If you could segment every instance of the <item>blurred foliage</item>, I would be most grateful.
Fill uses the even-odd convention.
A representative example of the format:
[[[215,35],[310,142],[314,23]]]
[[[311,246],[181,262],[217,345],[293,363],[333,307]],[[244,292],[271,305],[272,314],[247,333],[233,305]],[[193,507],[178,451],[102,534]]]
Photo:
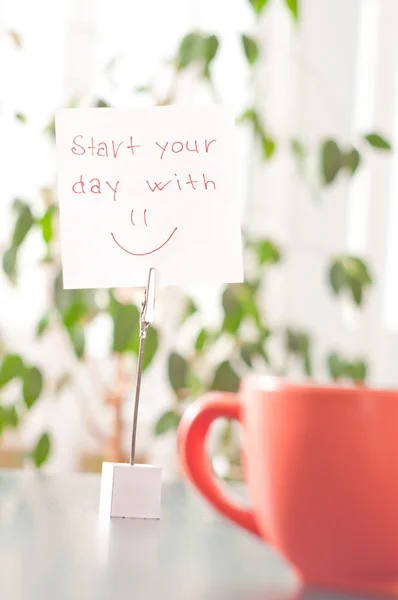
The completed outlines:
[[[189,346],[172,348],[167,359],[168,378],[175,400],[156,421],[154,431],[157,436],[175,430],[187,405],[206,390],[222,390],[237,391],[241,377],[252,369],[263,373],[288,374],[292,366],[298,366],[305,377],[313,377],[313,340],[310,334],[288,324],[282,327],[269,322],[266,309],[270,273],[283,262],[284,251],[275,239],[245,239],[245,282],[223,286],[219,300],[220,318],[218,323],[210,327],[205,326],[201,309],[193,298],[186,297],[181,313],[179,327],[191,337]],[[102,291],[100,296],[97,290],[63,290],[58,251],[58,223],[57,200],[51,189],[42,188],[41,206],[27,198],[17,198],[13,205],[14,222],[7,247],[2,252],[3,271],[13,285],[18,284],[20,255],[27,240],[33,232],[41,237],[43,245],[42,264],[46,266],[50,279],[47,307],[36,325],[36,333],[39,339],[56,329],[63,333],[75,361],[85,362],[87,329],[98,316],[106,313],[112,324],[111,341],[108,354],[121,366],[123,357],[137,357],[139,345],[139,309],[134,303],[122,301],[116,290]],[[328,187],[342,179],[351,179],[365,160],[363,149],[385,152],[391,150],[391,143],[379,132],[364,133],[350,144],[343,144],[333,138],[320,140],[316,147],[310,147],[303,139],[276,140],[260,106],[254,96],[252,102],[237,119],[237,123],[250,129],[259,154],[264,161],[271,161],[280,149],[287,148],[301,175],[308,178],[307,161],[311,156],[319,163],[319,188]],[[8,428],[16,428],[42,396],[44,376],[39,366],[27,364],[22,356],[2,351],[0,372],[0,433]],[[174,102],[177,79],[188,69],[192,69],[217,98],[211,67],[222,49],[218,37],[212,33],[195,30],[184,35],[170,63],[174,72],[170,88],[163,98],[156,99],[156,104],[168,104]],[[331,259],[327,272],[331,292],[337,296],[346,295],[361,309],[373,282],[370,268],[362,257],[339,255]],[[357,384],[365,381],[368,368],[362,359],[353,361],[332,353],[326,357],[326,367],[332,381],[348,380]],[[241,32],[241,48],[250,74],[256,70],[264,52],[259,39],[247,32]],[[44,431],[27,456],[38,468],[44,464],[51,452],[51,438]],[[159,346],[159,333],[151,326],[147,333],[143,366],[146,370],[153,362]],[[225,454],[232,461],[238,461],[234,429],[229,422],[225,427],[220,438]],[[272,0],[245,0],[251,8],[255,17],[261,19]],[[294,24],[300,21],[300,0],[284,0],[284,5]],[[55,395],[70,384],[74,374],[64,373],[55,384]],[[55,122],[52,118],[43,131],[51,141],[55,136]],[[102,109],[111,105],[106,98],[95,98],[91,105]],[[23,44],[20,36],[14,31],[5,32],[18,48]],[[156,94],[151,85],[135,87],[135,92]],[[22,127],[27,121],[26,115],[17,112],[14,116]],[[70,107],[79,105],[79,99],[73,98]],[[108,64],[109,73],[115,65],[115,59]],[[120,382],[115,381],[115,390]]]
[[[290,11],[294,21],[297,23],[299,19],[299,0],[285,0],[285,3],[287,7]]]
[[[244,52],[248,61],[250,65],[253,65],[257,60],[259,56],[259,48],[257,43],[254,38],[244,34],[242,34],[242,41]]]
[[[238,390],[240,378],[255,364],[260,368],[269,365],[267,343],[271,333],[263,313],[261,296],[264,270],[278,264],[282,255],[280,248],[270,240],[247,241],[245,255],[256,264],[256,275],[242,283],[226,285],[220,298],[222,317],[216,327],[206,328],[199,324],[192,337],[189,353],[182,354],[173,349],[168,358],[168,377],[175,396],[175,401],[172,412],[180,418],[187,404],[200,394],[208,390],[222,390],[234,392]],[[187,296],[182,312],[184,316],[180,328],[192,329],[192,322],[196,320],[200,313],[192,299]],[[171,411],[167,410],[159,419],[155,426],[155,434],[159,435],[169,430],[179,419],[168,417],[167,421],[168,427],[164,426],[164,415]],[[212,354],[218,355],[218,359],[214,361]],[[219,352],[213,352],[217,345]],[[225,351],[220,350],[225,343]],[[250,336],[245,332],[250,331]]]
[[[358,385],[362,385],[366,379],[367,373],[367,368],[365,360],[359,359],[354,361],[346,359],[336,353],[330,353],[327,358],[327,362],[328,372],[332,380],[336,382],[340,380],[346,380]]]
[[[390,142],[385,138],[384,137],[377,133],[370,133],[365,135],[364,134],[364,139],[374,148],[384,150],[388,150],[388,151],[392,150],[392,148]]]
[[[44,432],[40,437],[32,451],[29,455],[33,461],[36,467],[39,468],[45,463],[48,458],[50,454],[51,446],[51,441],[48,433]]]
[[[350,176],[354,175],[360,163],[361,157],[357,148],[353,147],[343,150],[338,146],[337,142],[331,139],[328,139],[323,142],[321,146],[321,168],[323,181],[327,185],[332,183],[340,172],[344,171]]]
[[[202,76],[206,78],[210,78],[210,66],[217,53],[219,45],[218,38],[214,35],[208,35],[208,36],[195,32],[191,32],[182,39],[176,58],[176,67],[178,72],[194,64],[200,67]]]
[[[259,114],[255,108],[248,108],[238,119],[238,123],[245,124],[249,124],[252,129],[254,136],[259,142],[263,159],[270,159],[274,155],[276,148],[276,143],[272,136],[268,133],[266,131],[263,125]]]
[[[311,377],[312,373],[311,346],[311,341],[310,336],[306,333],[295,331],[289,328],[285,331],[285,344],[287,351],[288,357],[296,357],[302,366],[302,370],[306,376]]]
[[[333,258],[329,270],[329,279],[331,288],[335,295],[339,295],[344,292],[348,292],[355,304],[359,307],[362,305],[367,288],[369,288],[373,281],[366,263],[360,258],[347,255]]]
[[[257,15],[260,15],[262,11],[266,5],[269,1],[270,0],[249,0],[249,1],[252,6],[254,10]]]
[[[48,306],[36,325],[36,336],[41,338],[55,329],[64,331],[69,344],[70,352],[80,361],[86,361],[86,340],[87,328],[99,314],[109,314],[112,324],[111,346],[108,353],[116,358],[129,355],[138,356],[139,346],[139,309],[134,303],[119,302],[116,292],[112,290],[104,291],[100,298],[97,290],[64,290],[58,256],[53,247],[58,241],[58,231],[56,199],[51,190],[46,188],[41,191],[42,207],[33,212],[28,200],[17,198],[13,204],[14,222],[8,246],[2,255],[3,271],[15,286],[18,282],[20,252],[29,236],[34,232],[41,237],[43,244],[43,257],[41,262],[51,268],[50,283],[48,290]],[[10,353],[3,353],[0,371],[0,435],[5,429],[18,427],[27,412],[33,408],[42,394],[44,375],[42,369],[34,365],[26,365],[22,356]],[[45,463],[51,452],[51,442],[49,434],[45,432],[26,456],[39,468]],[[143,365],[144,371],[150,366],[155,356],[159,343],[159,336],[156,328],[151,327],[147,333]],[[68,373],[61,376],[55,384],[53,393],[57,394],[72,382],[73,376]],[[8,390],[4,389],[12,382],[17,382],[19,391],[14,403],[10,405],[3,397],[8,400]]]
[[[241,377],[251,369],[264,373],[287,374],[293,365],[297,365],[305,377],[313,378],[313,341],[310,333],[288,326],[281,329],[268,322],[265,305],[268,271],[283,262],[283,250],[274,239],[246,239],[245,252],[245,283],[225,285],[220,300],[222,316],[217,327],[207,328],[203,326],[200,310],[193,299],[187,297],[182,313],[181,328],[194,329],[189,347],[183,351],[172,349],[168,361],[168,377],[176,398],[173,406],[161,414],[155,426],[155,434],[160,435],[177,427],[186,405],[207,390],[237,391]],[[339,177],[351,179],[360,167],[363,159],[361,152],[364,143],[376,150],[391,150],[391,144],[380,133],[364,133],[352,145],[343,145],[335,139],[320,140],[316,151],[320,166],[319,186],[330,187]],[[333,295],[347,294],[359,308],[363,306],[367,293],[373,282],[370,270],[363,258],[347,255],[332,258],[328,270],[328,281]],[[253,105],[246,108],[237,120],[238,124],[250,127],[263,161],[271,160],[282,143],[275,139],[257,107]],[[177,70],[181,71],[192,63],[200,65],[214,90],[206,42],[210,36],[196,32],[186,35],[180,46],[177,59]],[[330,353],[326,358],[326,369],[333,381],[347,380],[361,385],[367,377],[367,364],[362,360],[351,361]],[[301,175],[307,177],[307,159],[314,151],[296,137],[289,140],[288,147]],[[247,33],[241,33],[242,48],[249,69],[255,68],[261,56],[262,49],[257,40]],[[221,435],[221,442],[226,456],[234,456],[233,462],[240,461],[236,456],[236,437],[231,423],[227,423]],[[299,22],[300,8],[298,0],[285,0],[285,5],[295,23]],[[258,18],[272,0],[248,0]],[[276,342],[282,349],[282,358],[277,359],[271,347]],[[215,40],[212,44],[211,62],[215,59],[220,46]]]
[[[26,363],[19,354],[3,353],[0,357],[0,435],[9,429],[16,429],[23,421],[29,410],[31,410],[41,395],[43,388],[43,377],[41,371],[37,366]],[[36,447],[36,443],[33,450],[26,455],[32,458]],[[42,463],[46,460],[48,453],[43,457],[43,453],[41,453]],[[48,437],[48,447],[50,442]]]
[[[27,123],[27,118],[25,114],[21,113],[16,113],[15,116],[16,120],[24,124]]]

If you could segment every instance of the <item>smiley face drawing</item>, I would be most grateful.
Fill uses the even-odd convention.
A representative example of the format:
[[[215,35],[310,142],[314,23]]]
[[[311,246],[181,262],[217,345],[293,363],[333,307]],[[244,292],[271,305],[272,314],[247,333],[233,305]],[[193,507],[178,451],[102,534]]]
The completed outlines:
[[[167,239],[161,244],[155,248],[145,252],[133,251],[124,247],[116,238],[113,232],[111,232],[111,236],[116,245],[122,250],[127,253],[133,256],[141,257],[142,256],[146,256],[154,253],[160,250],[168,244],[168,243],[173,237],[178,228],[176,226]],[[134,219],[134,210],[131,210],[130,218],[131,222],[134,227],[136,226]],[[147,220],[147,211],[145,208],[144,213],[144,221],[145,227],[148,227]]]

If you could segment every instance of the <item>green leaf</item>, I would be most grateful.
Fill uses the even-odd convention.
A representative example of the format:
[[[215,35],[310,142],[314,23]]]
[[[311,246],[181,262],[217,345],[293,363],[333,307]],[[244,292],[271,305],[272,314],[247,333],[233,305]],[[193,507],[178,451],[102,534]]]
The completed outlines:
[[[62,320],[65,327],[70,330],[81,321],[86,316],[90,309],[86,302],[78,297],[77,297],[75,302],[71,303],[62,313]]]
[[[259,57],[259,48],[257,43],[254,38],[251,37],[244,34],[242,34],[241,38],[245,54],[248,61],[250,65],[254,65]]]
[[[170,354],[168,361],[168,375],[170,383],[174,391],[176,392],[181,389],[184,389],[187,385],[187,381],[189,369],[187,361],[183,357],[177,353],[174,352]]]
[[[98,99],[96,102],[95,107],[99,108],[103,108],[111,106],[108,103],[102,99]]]
[[[238,123],[249,123],[253,127],[253,131],[256,136],[261,137],[265,137],[264,130],[262,126],[260,117],[257,111],[253,108],[249,108],[237,119]]]
[[[303,160],[307,154],[305,149],[304,146],[301,141],[296,138],[292,138],[290,141],[290,148],[292,152],[298,159]]]
[[[12,246],[6,250],[3,254],[2,261],[3,270],[13,284],[16,282],[17,268],[17,248]]]
[[[249,345],[245,345],[240,348],[240,354],[242,359],[245,363],[247,366],[251,367],[253,366],[253,362],[254,354],[252,351],[252,346],[248,344]]]
[[[204,39],[204,75],[209,78],[209,68],[211,63],[214,59],[218,51],[219,45],[219,41],[216,35],[211,35]]]
[[[370,274],[369,270],[367,266],[363,260],[357,257],[351,256],[345,256],[341,258],[341,260],[344,267],[348,276],[348,277],[356,279],[362,283],[366,285],[372,283],[372,278]]]
[[[233,286],[235,293],[240,305],[241,320],[246,317],[251,317],[258,329],[264,337],[268,336],[269,332],[262,322],[260,307],[257,302],[257,293],[260,281],[253,282],[247,282],[246,282]]]
[[[40,395],[42,390],[43,384],[43,379],[41,373],[37,367],[30,367],[25,369],[23,377],[23,396],[25,404],[29,408],[33,405]]]
[[[243,317],[243,311],[237,295],[237,291],[236,287],[228,286],[225,290],[222,297],[222,303],[224,311],[224,318],[222,326],[222,330],[231,334],[235,334],[239,328]]]
[[[351,290],[352,296],[354,301],[357,306],[361,306],[363,298],[363,287],[361,282],[357,280],[354,280],[350,281],[349,286]]]
[[[262,154],[263,159],[267,159],[271,158],[274,153],[276,149],[276,142],[266,133],[261,121],[259,113],[253,108],[248,108],[236,121],[241,124],[244,123],[248,123],[252,126],[254,135],[259,140],[261,144]]]
[[[24,367],[23,362],[20,356],[15,354],[7,354],[3,359],[0,366],[0,388],[6,384],[13,379],[22,377],[24,373]]]
[[[350,172],[352,176],[355,173],[359,166],[361,158],[360,154],[356,148],[352,148],[350,151],[342,155],[342,159],[343,167],[347,168]]]
[[[1,419],[3,427],[10,427],[14,429],[18,427],[19,421],[19,417],[17,412],[15,406],[11,405],[12,406],[5,406],[1,407]]]
[[[181,324],[183,323],[190,318],[190,317],[198,312],[198,308],[194,302],[189,298],[182,314],[181,320]]]
[[[55,120],[56,119],[52,118],[45,128],[43,133],[46,135],[47,135],[54,140],[55,140]]]
[[[262,240],[264,241],[254,242],[253,247],[257,257],[258,264],[262,266],[266,264],[276,264],[280,262],[281,258],[281,250],[275,243],[270,240]]]
[[[336,353],[328,354],[327,361],[327,366],[330,377],[334,380],[340,379],[343,375],[344,369],[344,364]]]
[[[48,245],[52,240],[54,236],[54,229],[53,220],[55,213],[56,209],[57,208],[53,205],[48,208],[43,216],[39,222],[41,227],[42,235],[44,242]]]
[[[345,287],[346,283],[346,274],[343,266],[339,261],[335,261],[332,265],[329,271],[329,282],[334,293],[338,295],[343,288]]]
[[[161,415],[157,422],[155,426],[155,435],[159,436],[171,430],[176,430],[178,426],[180,420],[180,416],[176,411],[170,410]]]
[[[209,67],[216,55],[220,44],[216,35],[205,36],[199,33],[193,32],[188,34],[182,39],[177,55],[177,70],[182,70],[194,63],[201,63],[203,67],[203,75],[209,78]]]
[[[362,383],[364,382],[367,376],[367,364],[363,361],[358,361],[356,362],[348,363],[346,367],[346,376],[351,379],[355,382]]]
[[[195,350],[198,352],[202,352],[207,341],[209,337],[209,333],[206,329],[202,328],[199,332],[195,341]]]
[[[261,343],[259,342],[255,342],[253,343],[247,343],[242,345],[240,349],[240,356],[247,366],[252,367],[253,365],[253,361],[256,356],[263,358],[267,364],[269,361],[268,356],[267,356]]]
[[[98,312],[98,308],[95,296],[95,290],[64,290],[62,283],[62,275],[60,272],[56,277],[54,283],[54,298],[56,306],[62,319],[63,324],[68,331],[73,345],[78,356],[82,355],[84,348],[84,332],[81,328],[83,324],[90,322]]]
[[[96,291],[91,289],[87,290],[64,290],[63,287],[62,274],[60,271],[55,278],[53,291],[55,304],[62,316],[65,312],[65,316],[72,305],[83,305],[87,308],[83,311],[86,316],[89,311],[93,312],[96,307],[95,296]]]
[[[133,351],[137,348],[137,344],[139,340],[139,328],[140,314],[138,308],[132,304],[119,304],[119,308],[116,316],[114,320],[113,349],[116,352],[120,352]]]
[[[258,15],[261,14],[262,11],[268,2],[270,0],[249,0],[249,1],[252,6],[254,10]]]
[[[305,374],[309,377],[313,376],[312,362],[310,353],[309,349],[309,347],[305,353],[304,352],[304,357],[303,366]]]
[[[294,355],[302,361],[302,366],[304,371],[307,376],[312,376],[311,346],[311,341],[308,334],[301,332],[294,331],[288,328],[286,331],[286,346],[288,353]]]
[[[50,438],[48,433],[43,433],[40,437],[34,449],[31,454],[33,460],[36,467],[39,468],[45,463],[48,458],[50,454],[51,448],[51,443]]]
[[[13,211],[14,211],[17,213],[21,212],[24,208],[26,206],[26,202],[24,201],[20,198],[17,197],[13,199],[12,206]]]
[[[26,204],[21,205],[18,209],[19,214],[14,227],[13,238],[12,244],[16,249],[21,245],[31,228],[34,223],[33,216],[30,207]]]
[[[364,135],[364,139],[373,147],[377,149],[384,150],[392,150],[392,147],[390,143],[383,137],[379,134],[375,133],[371,133]]]
[[[269,137],[265,135],[261,135],[262,156],[264,160],[270,159],[273,155],[276,149],[276,142],[272,139]]]
[[[336,295],[343,291],[349,292],[352,296],[355,303],[360,307],[362,303],[364,290],[373,283],[372,277],[367,266],[364,261],[357,257],[353,256],[341,256],[334,259],[329,271],[329,278],[332,289]]]
[[[15,116],[16,119],[20,122],[25,124],[27,122],[27,118],[25,114],[21,113],[16,113]]]
[[[298,22],[299,18],[299,0],[285,0],[285,3],[291,14],[295,22]]]
[[[152,362],[157,351],[159,342],[159,337],[157,329],[153,327],[149,327],[147,331],[146,336],[144,350],[142,367],[144,373]]]
[[[85,336],[84,329],[81,324],[76,323],[74,326],[68,329],[68,333],[74,350],[76,354],[79,359],[84,355],[85,345]]]
[[[177,60],[177,69],[182,70],[186,68],[193,62],[203,59],[203,38],[200,34],[194,33],[188,33],[182,40],[178,51]]]
[[[36,336],[40,338],[47,329],[49,325],[49,314],[45,313],[41,318],[38,323],[36,329]]]
[[[327,140],[322,143],[321,150],[321,165],[322,177],[326,185],[332,183],[343,165],[343,158],[340,149],[334,140]]]
[[[309,343],[309,339],[308,335],[301,332],[297,332],[292,330],[288,328],[286,331],[286,343],[288,351],[293,354],[300,355],[304,355],[308,349]]]
[[[238,376],[232,367],[229,361],[224,361],[217,367],[214,376],[211,386],[211,390],[217,390],[235,392],[239,389],[239,384],[240,380]]]
[[[367,375],[367,364],[362,360],[350,362],[334,353],[328,355],[327,360],[328,370],[332,379],[337,380],[343,378],[350,379],[354,382],[363,383]]]
[[[204,384],[203,379],[195,374],[192,369],[189,369],[187,380],[187,390],[189,390],[189,395],[194,398],[195,398],[204,393]]]
[[[117,317],[120,309],[121,304],[116,298],[113,291],[111,289],[109,292],[109,302],[107,308],[108,313],[109,313],[113,320],[114,322]]]

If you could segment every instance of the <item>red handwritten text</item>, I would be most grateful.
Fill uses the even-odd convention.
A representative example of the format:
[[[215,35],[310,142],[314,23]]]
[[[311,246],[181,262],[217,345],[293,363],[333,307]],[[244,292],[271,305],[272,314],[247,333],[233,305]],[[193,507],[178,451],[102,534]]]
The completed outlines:
[[[87,193],[98,194],[102,194],[101,187],[101,181],[97,178],[92,178],[87,184],[88,189]],[[83,176],[81,175],[79,180],[72,185],[72,191],[76,194],[86,194],[86,184],[83,179]],[[109,181],[105,181],[104,184],[108,186],[113,193],[113,200],[116,201],[116,197],[120,181],[117,181],[113,187]]]
[[[117,142],[113,140],[109,141],[97,140],[93,137],[87,138],[87,142],[82,134],[77,134],[73,139],[73,144],[70,151],[76,156],[88,155],[94,157],[117,159],[120,151],[127,150],[131,156],[137,156],[137,149],[142,147],[138,144],[133,144],[133,137],[129,135],[129,142],[121,141]],[[189,152],[187,153],[205,154],[209,153],[211,145],[217,142],[216,138],[202,141],[194,140],[181,141],[179,140],[162,142],[154,141],[159,150],[159,158],[162,159],[166,153],[171,156],[177,154]]]
[[[83,135],[79,134],[73,138],[73,144],[71,151],[74,155],[79,156],[83,155],[87,153],[92,156],[95,156],[107,158],[112,157],[117,159],[120,148],[123,146],[130,151],[133,156],[135,156],[135,149],[142,146],[133,143],[132,136],[129,139],[129,145],[127,145],[122,141],[118,143],[112,140],[108,143],[103,141],[96,142],[92,136],[87,147],[84,143],[83,145],[84,139]]]
[[[161,150],[160,159],[163,159],[164,154],[169,151],[174,154],[178,154],[184,150],[184,149],[189,152],[193,152],[200,153],[200,149],[198,145],[198,140],[192,141],[185,141],[185,144],[181,141],[176,141],[172,142],[169,150],[168,151],[169,144],[168,140],[164,145],[156,141],[155,143]],[[211,144],[218,140],[213,139],[208,141],[207,139],[203,141],[204,149],[204,153],[208,153]],[[191,143],[193,147],[189,147]]]
[[[216,185],[215,181],[206,178],[206,176],[203,172],[202,176],[201,181],[192,179],[192,175],[190,173],[188,176],[188,181],[182,182],[175,172],[175,178],[165,182],[161,181],[155,181],[151,182],[146,180],[147,185],[151,192],[159,191],[163,191],[171,183],[171,187],[168,189],[173,189],[175,185],[182,192],[184,188],[181,186],[191,186],[191,190],[192,189],[196,191],[198,188],[198,184],[203,190],[203,187],[206,191],[209,189],[216,190]]]

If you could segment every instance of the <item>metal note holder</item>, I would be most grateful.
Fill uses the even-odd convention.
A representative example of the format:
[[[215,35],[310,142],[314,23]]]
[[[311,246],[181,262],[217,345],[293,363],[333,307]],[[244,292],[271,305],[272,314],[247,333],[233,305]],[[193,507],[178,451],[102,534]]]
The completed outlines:
[[[135,453],[137,426],[142,374],[142,366],[146,333],[150,324],[154,322],[155,302],[155,269],[151,268],[149,272],[147,286],[145,290],[140,315],[140,339],[137,369],[130,456],[130,463],[114,463],[104,462],[102,468],[100,502],[100,516],[104,518],[115,517],[151,519],[160,519],[161,491],[161,468],[146,464],[135,464]]]
[[[148,282],[144,294],[144,299],[141,305],[140,320],[140,336],[138,362],[137,366],[136,385],[133,419],[133,423],[130,458],[130,464],[134,466],[135,458],[136,434],[141,386],[143,357],[145,341],[147,330],[149,325],[154,322],[155,304],[155,281],[156,273],[154,267],[149,270]]]

